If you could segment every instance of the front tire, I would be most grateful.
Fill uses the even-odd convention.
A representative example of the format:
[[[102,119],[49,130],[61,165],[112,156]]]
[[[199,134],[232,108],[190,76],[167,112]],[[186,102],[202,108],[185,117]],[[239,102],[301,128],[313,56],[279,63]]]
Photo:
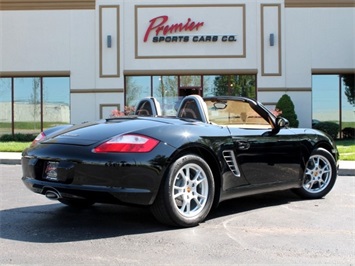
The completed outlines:
[[[326,149],[319,148],[314,151],[311,155],[306,165],[303,177],[302,184],[301,188],[295,190],[296,193],[305,198],[314,199],[318,199],[323,197],[330,192],[334,185],[337,177],[337,172],[336,163],[334,158]]]
[[[169,168],[154,204],[152,205],[151,210],[156,219],[164,224],[183,227],[187,227],[196,226],[205,219],[209,212],[213,202],[215,191],[215,186],[212,171],[206,162],[201,158],[195,155],[189,154],[181,157],[174,162]]]

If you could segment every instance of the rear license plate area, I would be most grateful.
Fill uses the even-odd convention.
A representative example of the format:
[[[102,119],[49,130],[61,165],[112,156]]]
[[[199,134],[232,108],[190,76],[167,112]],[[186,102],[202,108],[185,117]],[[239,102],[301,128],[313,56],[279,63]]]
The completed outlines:
[[[43,169],[42,180],[50,181],[55,182],[68,183],[72,182],[74,175],[74,165],[72,162],[66,161],[62,161],[58,162],[54,161],[44,161],[43,164]]]
[[[44,168],[43,179],[51,181],[59,181],[58,176],[58,170],[59,162],[49,161],[45,163]]]

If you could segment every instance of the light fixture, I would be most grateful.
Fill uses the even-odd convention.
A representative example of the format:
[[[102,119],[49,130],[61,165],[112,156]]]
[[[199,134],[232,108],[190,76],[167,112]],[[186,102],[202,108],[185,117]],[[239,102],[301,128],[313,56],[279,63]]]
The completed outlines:
[[[111,35],[107,35],[107,47],[110,48],[112,47],[112,36]]]
[[[272,32],[269,36],[269,42],[270,46],[274,46],[275,42],[275,37],[273,33]]]

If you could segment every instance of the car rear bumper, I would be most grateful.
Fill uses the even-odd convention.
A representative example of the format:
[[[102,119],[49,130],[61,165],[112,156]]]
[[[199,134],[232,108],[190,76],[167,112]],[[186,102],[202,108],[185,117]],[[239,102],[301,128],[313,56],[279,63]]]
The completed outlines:
[[[139,188],[118,187],[114,187],[87,185],[76,185],[50,182],[46,181],[38,180],[28,177],[23,177],[22,180],[28,189],[36,193],[44,195],[51,199],[68,198],[85,199],[97,202],[104,203],[125,204],[146,205],[150,205],[155,197],[155,194],[151,190]],[[48,193],[57,193],[57,198],[50,197]]]
[[[86,160],[77,161],[60,158],[52,159],[43,157],[29,156],[26,155],[22,157],[22,169],[23,175],[22,180],[27,187],[32,191],[39,194],[46,195],[48,191],[53,191],[63,198],[76,198],[87,199],[94,202],[122,204],[148,205],[152,204],[158,192],[164,167],[151,165],[148,161],[138,157],[124,161],[113,162],[109,160],[85,161]],[[51,166],[51,163],[55,163],[56,171],[55,177],[49,177],[46,173],[47,169]]]

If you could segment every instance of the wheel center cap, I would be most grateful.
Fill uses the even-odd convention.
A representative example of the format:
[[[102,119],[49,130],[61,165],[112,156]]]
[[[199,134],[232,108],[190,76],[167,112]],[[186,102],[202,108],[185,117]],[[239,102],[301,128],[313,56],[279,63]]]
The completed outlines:
[[[186,189],[189,194],[191,191],[191,187],[187,187]]]

